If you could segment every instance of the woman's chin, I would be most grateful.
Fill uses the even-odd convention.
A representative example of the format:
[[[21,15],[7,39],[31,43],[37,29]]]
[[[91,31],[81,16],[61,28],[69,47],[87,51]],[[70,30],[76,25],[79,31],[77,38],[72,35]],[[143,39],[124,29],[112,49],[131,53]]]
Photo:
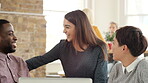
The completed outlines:
[[[69,39],[65,39],[69,42],[71,42],[71,40]]]

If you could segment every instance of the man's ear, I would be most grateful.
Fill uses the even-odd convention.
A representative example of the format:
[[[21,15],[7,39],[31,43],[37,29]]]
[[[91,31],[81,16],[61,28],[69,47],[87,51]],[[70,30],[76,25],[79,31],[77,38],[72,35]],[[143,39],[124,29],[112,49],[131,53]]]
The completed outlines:
[[[121,50],[128,50],[128,49],[127,45],[123,45],[123,49]]]

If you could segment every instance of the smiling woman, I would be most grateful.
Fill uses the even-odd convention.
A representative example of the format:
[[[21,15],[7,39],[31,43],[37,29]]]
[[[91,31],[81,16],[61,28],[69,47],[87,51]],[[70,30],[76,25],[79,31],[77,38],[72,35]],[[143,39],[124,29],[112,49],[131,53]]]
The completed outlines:
[[[71,11],[77,9],[83,9],[85,4],[85,1],[87,0],[43,0],[43,7],[44,11],[43,12],[45,16],[46,22],[47,20],[46,29],[46,52],[47,52],[53,48],[58,42],[59,44],[59,40],[64,39],[66,38],[65,34],[63,32],[63,22],[64,18],[63,20],[65,14],[69,11]],[[60,71],[64,71],[63,70],[61,66],[61,64],[59,60],[55,61],[53,63],[49,64],[46,65],[46,75],[52,74],[53,76],[53,73],[56,74]]]
[[[64,28],[63,32],[66,34],[67,38],[65,39],[60,41],[56,46],[46,53],[44,55],[35,57],[30,59],[26,61],[28,65],[28,68],[31,70],[46,64],[59,59],[61,61],[65,74],[66,77],[88,78],[90,78],[93,80],[93,83],[97,83],[101,82],[102,83],[106,83],[107,81],[107,53],[106,44],[96,36],[94,32],[91,27],[91,25],[86,15],[83,11],[79,10],[74,10],[76,11],[72,11],[66,14],[64,18]]]
[[[44,11],[43,12],[45,16],[46,14],[45,18],[47,22],[46,27],[47,25],[46,32],[47,34],[46,39],[47,43],[46,41],[46,51],[48,51],[52,49],[52,47],[58,43],[60,39],[64,39],[66,38],[64,34],[62,33],[63,29],[62,27],[63,25],[63,18],[65,14],[69,11],[71,11],[77,9],[83,9],[85,4],[84,0],[43,0],[43,5],[44,3],[43,7]],[[56,21],[55,19],[56,17]]]

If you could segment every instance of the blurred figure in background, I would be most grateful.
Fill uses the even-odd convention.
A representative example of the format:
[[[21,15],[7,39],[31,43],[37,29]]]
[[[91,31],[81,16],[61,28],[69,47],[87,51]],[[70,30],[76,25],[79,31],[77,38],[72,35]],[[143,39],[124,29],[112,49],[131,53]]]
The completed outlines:
[[[118,28],[117,24],[115,22],[111,22],[109,28],[108,29],[109,31],[105,33],[105,40],[108,42],[112,42],[115,36],[115,32]]]
[[[108,28],[108,32],[105,33],[105,39],[108,46],[108,72],[110,72],[112,68],[117,61],[115,61],[113,60],[112,47],[113,44],[112,43],[114,39],[115,36],[115,32],[118,28],[117,23],[113,22],[111,22]]]
[[[99,38],[103,41],[105,42],[105,40],[102,35],[98,27],[96,26],[94,26],[94,20],[92,10],[91,10],[87,8],[86,8],[82,10],[87,16],[90,22],[90,24],[91,24],[95,34],[96,34],[98,38]]]
[[[118,27],[117,23],[113,22],[111,22],[110,25],[109,30],[110,36],[114,35],[116,31],[118,28]]]

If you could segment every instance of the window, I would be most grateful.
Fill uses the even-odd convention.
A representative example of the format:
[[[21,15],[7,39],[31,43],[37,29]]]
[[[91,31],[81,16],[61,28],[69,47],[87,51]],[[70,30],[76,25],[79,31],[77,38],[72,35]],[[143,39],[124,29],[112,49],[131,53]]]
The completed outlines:
[[[148,0],[124,0],[125,5],[123,5],[125,9],[124,11],[125,15],[125,18],[120,20],[125,20],[125,24],[130,25],[136,26],[140,28],[145,36],[146,36],[147,39],[148,37],[148,32],[147,34],[148,30],[148,8],[147,10],[148,7],[147,2],[148,4]]]

